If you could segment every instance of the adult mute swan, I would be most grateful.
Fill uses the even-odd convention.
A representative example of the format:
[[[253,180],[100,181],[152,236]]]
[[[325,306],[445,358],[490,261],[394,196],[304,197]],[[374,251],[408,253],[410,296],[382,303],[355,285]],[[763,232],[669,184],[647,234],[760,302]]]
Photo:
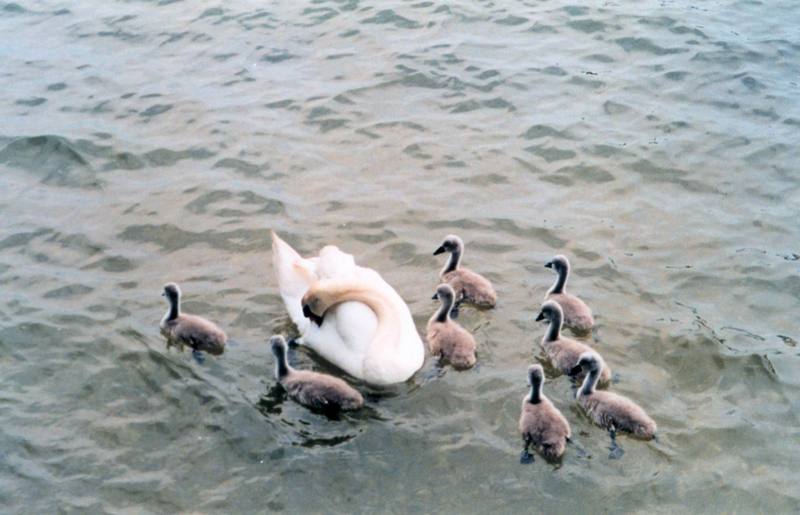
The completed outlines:
[[[422,366],[424,359],[424,347],[407,306],[400,296],[376,271],[356,265],[353,256],[331,245],[324,247],[316,257],[304,258],[272,231],[273,265],[280,293],[290,317],[301,333],[301,343],[309,346],[324,358],[353,376],[373,385],[386,385],[406,381]]]

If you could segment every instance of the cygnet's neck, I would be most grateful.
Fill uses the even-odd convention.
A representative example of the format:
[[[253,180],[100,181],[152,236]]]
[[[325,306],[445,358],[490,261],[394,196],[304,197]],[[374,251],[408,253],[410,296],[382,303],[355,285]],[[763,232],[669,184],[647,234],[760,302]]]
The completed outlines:
[[[591,370],[586,376],[579,392],[580,395],[585,396],[591,395],[595,390],[597,384],[599,380],[601,367],[597,365],[597,367]]]
[[[176,295],[175,297],[167,296],[167,299],[170,305],[166,313],[164,318],[164,322],[172,321],[176,319],[180,316],[180,296]]]
[[[439,308],[434,317],[435,317],[436,322],[444,323],[450,320],[450,316],[454,301],[453,297],[449,295],[445,296],[440,296],[441,304]]]
[[[291,371],[291,366],[288,364],[286,348],[285,346],[276,346],[273,350],[275,358],[275,371],[276,379],[279,381],[283,380]]]
[[[556,310],[554,310],[550,317],[550,321],[547,332],[545,336],[545,341],[550,342],[558,340],[560,338],[560,334],[563,322],[563,315]]]
[[[532,374],[530,377],[531,390],[529,394],[527,399],[529,403],[533,404],[537,404],[541,402],[542,381],[537,380]]]
[[[458,269],[463,252],[461,246],[459,245],[451,252],[448,260],[445,266],[442,270],[441,275],[449,273]]]
[[[553,285],[548,292],[548,294],[559,294],[564,293],[564,289],[566,284],[569,272],[569,265],[564,265],[557,270],[557,276],[556,280]]]

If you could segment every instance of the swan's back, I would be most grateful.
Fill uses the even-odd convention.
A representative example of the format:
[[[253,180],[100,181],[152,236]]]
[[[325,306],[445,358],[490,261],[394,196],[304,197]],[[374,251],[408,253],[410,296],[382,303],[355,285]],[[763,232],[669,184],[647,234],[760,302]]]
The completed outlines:
[[[301,334],[305,334],[309,330],[310,322],[303,314],[302,310],[301,299],[312,284],[322,279],[355,279],[359,277],[359,268],[355,264],[353,256],[339,250],[336,246],[330,245],[323,247],[318,256],[306,259],[301,256],[273,231],[272,233],[273,265],[276,278],[281,296],[292,321],[298,328]],[[362,309],[345,309],[352,312],[360,319],[366,319],[367,325],[371,316],[375,325],[374,316],[368,308],[362,305]],[[335,317],[334,311],[346,304],[361,304],[359,303],[344,303],[333,310],[331,314]],[[370,328],[358,328],[365,331]]]
[[[317,269],[316,271],[318,279],[358,279],[358,274],[357,267],[353,256],[342,251],[337,247],[333,245],[327,245],[321,249],[317,258],[311,258],[316,261]]]

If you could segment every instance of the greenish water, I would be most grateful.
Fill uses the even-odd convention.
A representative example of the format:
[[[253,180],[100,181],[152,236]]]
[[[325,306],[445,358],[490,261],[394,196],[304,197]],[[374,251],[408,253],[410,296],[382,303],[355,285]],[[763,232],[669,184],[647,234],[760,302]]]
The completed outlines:
[[[463,512],[798,512],[799,448],[800,177],[797,170],[800,123],[800,12],[793,1],[617,2],[582,6],[558,1],[460,2],[39,2],[0,3],[0,293],[0,505],[5,513],[76,512]],[[493,279],[501,301],[494,312],[462,311],[461,321],[478,339],[480,369],[429,380],[431,362],[408,384],[368,398],[369,409],[333,422],[276,396],[267,338],[290,327],[272,277],[269,232],[272,227],[305,254],[333,242],[382,274],[407,301],[421,331],[436,306],[430,299],[442,261],[430,255],[446,233],[459,233],[468,244],[464,263]],[[516,427],[527,367],[538,355],[543,327],[533,321],[552,274],[541,265],[557,251],[570,255],[575,269],[570,286],[592,306],[597,319],[595,345],[620,378],[613,390],[634,397],[659,423],[660,442],[644,443],[622,438],[623,459],[608,460],[608,436],[577,411],[566,377],[550,379],[545,391],[571,422],[576,441],[560,467],[518,464],[520,442]],[[166,307],[159,290],[168,279],[182,283],[186,309],[218,321],[237,342],[220,358],[196,364],[189,354],[167,349],[156,327]],[[332,370],[302,348],[292,358],[301,367]]]

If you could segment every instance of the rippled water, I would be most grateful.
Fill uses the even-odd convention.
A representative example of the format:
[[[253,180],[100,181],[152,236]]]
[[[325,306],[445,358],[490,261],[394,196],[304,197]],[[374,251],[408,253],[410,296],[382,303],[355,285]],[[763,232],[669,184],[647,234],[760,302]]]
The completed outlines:
[[[470,2],[331,2],[0,2],[0,76],[4,85],[0,111],[0,498],[6,511],[295,512],[601,512],[605,511],[784,512],[800,510],[798,462],[800,255],[798,149],[800,125],[800,12],[793,1],[611,2],[595,7],[552,1]],[[333,422],[286,401],[275,391],[267,337],[290,328],[271,273],[270,228],[307,253],[333,242],[383,274],[408,302],[421,331],[436,305],[430,299],[442,261],[430,255],[445,234],[455,231],[467,241],[466,263],[495,281],[501,301],[491,313],[462,310],[461,320],[478,338],[480,369],[430,380],[431,360],[409,384],[368,396],[369,409]],[[595,309],[595,344],[620,378],[612,389],[637,399],[659,423],[660,442],[647,444],[622,437],[623,459],[609,460],[607,436],[576,410],[566,377],[550,379],[545,390],[570,421],[577,439],[560,466],[519,464],[516,426],[527,366],[538,354],[543,327],[532,321],[552,275],[541,265],[557,251],[570,255],[576,268],[570,285]],[[186,309],[217,320],[236,340],[223,357],[199,364],[188,354],[167,350],[156,326],[165,309],[159,288],[169,279],[183,284]],[[292,357],[299,366],[332,370],[302,348]]]

